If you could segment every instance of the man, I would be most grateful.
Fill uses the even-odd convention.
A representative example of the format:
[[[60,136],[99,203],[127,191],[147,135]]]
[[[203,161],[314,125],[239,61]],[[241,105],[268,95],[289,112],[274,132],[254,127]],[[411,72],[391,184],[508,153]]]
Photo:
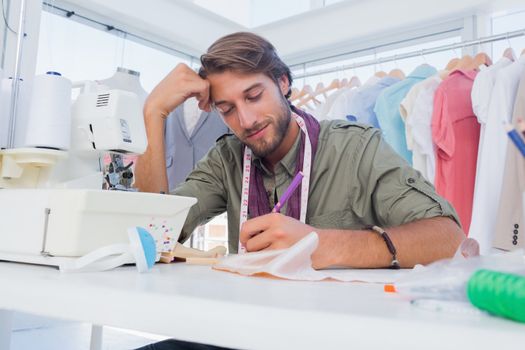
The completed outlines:
[[[312,231],[319,233],[319,246],[312,257],[315,268],[323,268],[333,265],[353,267],[389,267],[393,257],[381,235],[367,228],[372,225],[384,227],[397,251],[397,258],[402,267],[411,267],[419,263],[424,264],[453,255],[464,236],[453,208],[435,193],[432,187],[414,170],[407,165],[382,139],[379,131],[371,127],[340,121],[318,123],[309,115],[289,105],[287,98],[290,94],[292,78],[288,67],[280,60],[271,44],[259,36],[249,33],[237,33],[218,39],[201,58],[202,66],[198,74],[181,63],[161,81],[147,99],[144,110],[149,147],[137,164],[137,185],[141,191],[167,192],[162,133],[164,121],[173,110],[188,98],[196,97],[202,110],[217,110],[234,135],[222,137],[184,182],[175,189],[172,194],[197,197],[198,202],[190,211],[181,235],[181,240],[187,239],[194,227],[223,212],[228,211],[230,252],[237,252],[239,241],[249,251],[289,247]],[[296,212],[295,217],[269,212],[298,171],[311,162],[311,168],[305,223],[300,221],[297,212],[304,209],[305,199],[301,204],[292,199],[282,212]],[[253,156],[249,182],[248,219],[239,230],[242,185],[245,166],[243,157],[251,151]],[[302,117],[306,126],[304,131],[299,127],[297,116]],[[312,148],[310,160],[303,155],[308,148]],[[300,198],[305,186],[294,193]]]
[[[263,38],[251,33],[234,33],[216,41],[201,58],[202,66],[198,74],[181,63],[161,81],[148,97],[144,110],[149,147],[137,164],[137,185],[141,191],[167,192],[166,170],[164,160],[163,129],[164,121],[174,109],[188,98],[197,97],[201,109],[217,111],[234,135],[223,136],[188,177],[171,194],[197,197],[198,203],[191,209],[181,234],[181,240],[186,240],[196,226],[225,211],[228,215],[230,252],[237,252],[240,245],[248,252],[289,247],[311,232],[316,231],[319,236],[319,245],[312,257],[314,268],[323,268],[335,265],[359,268],[377,268],[393,266],[398,261],[401,267],[411,267],[452,256],[464,237],[453,208],[435,193],[432,187],[382,140],[380,131],[371,127],[342,121],[327,121],[320,124],[311,116],[289,105],[287,99],[290,95],[292,79],[289,68],[278,57],[273,46]],[[305,173],[306,179],[281,211],[288,215],[270,211],[298,171]],[[388,240],[369,228],[372,224],[385,228]],[[175,348],[186,348],[180,343],[166,344]]]

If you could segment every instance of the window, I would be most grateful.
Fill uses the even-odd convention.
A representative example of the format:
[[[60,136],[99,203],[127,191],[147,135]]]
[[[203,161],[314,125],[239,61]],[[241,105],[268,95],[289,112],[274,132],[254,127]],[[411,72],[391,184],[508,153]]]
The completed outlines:
[[[496,14],[492,17],[492,34],[500,34],[525,29],[525,10],[520,12]],[[503,55],[504,50],[511,46],[514,50],[516,57],[520,55],[522,50],[525,49],[525,36],[520,36],[522,37],[511,38],[492,43],[492,57],[494,61]]]
[[[115,73],[117,67],[122,67],[141,72],[140,80],[145,90],[149,92],[176,64],[183,62],[190,64],[189,60],[172,55],[154,48],[139,44],[134,41],[125,38],[125,33],[118,36],[43,10],[42,14],[36,74],[42,74],[48,71],[56,71],[73,81],[88,80],[97,80],[109,78]]]

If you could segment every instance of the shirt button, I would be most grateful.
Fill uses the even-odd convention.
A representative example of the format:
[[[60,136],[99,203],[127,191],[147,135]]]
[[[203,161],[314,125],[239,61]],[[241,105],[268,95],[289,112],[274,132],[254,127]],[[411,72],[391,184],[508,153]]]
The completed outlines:
[[[408,178],[408,183],[411,184],[415,183],[415,179],[413,178]]]
[[[515,223],[517,224],[514,224],[514,228],[517,229],[519,228],[519,224]]]

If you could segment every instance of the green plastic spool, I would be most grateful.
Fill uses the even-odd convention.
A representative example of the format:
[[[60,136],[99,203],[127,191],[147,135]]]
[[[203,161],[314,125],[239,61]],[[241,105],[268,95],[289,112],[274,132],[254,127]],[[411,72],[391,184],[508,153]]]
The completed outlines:
[[[467,287],[467,295],[471,303],[475,306],[496,315],[525,323],[525,277],[518,275],[487,270],[482,269],[475,272],[469,280]]]

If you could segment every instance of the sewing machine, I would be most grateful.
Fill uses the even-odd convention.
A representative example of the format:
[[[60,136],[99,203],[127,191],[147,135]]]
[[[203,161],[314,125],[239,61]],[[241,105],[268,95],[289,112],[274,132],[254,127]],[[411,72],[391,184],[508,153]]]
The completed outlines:
[[[83,90],[72,105],[71,122],[71,147],[68,151],[45,148],[16,148],[0,150],[0,260],[5,260],[58,266],[63,260],[81,256],[99,247],[128,241],[127,228],[131,226],[145,227],[155,237],[159,258],[162,251],[170,251],[176,242],[190,207],[197,202],[195,198],[136,192],[132,187],[133,174],[131,161],[125,164],[125,157],[142,154],[148,147],[140,102],[135,94],[120,90],[98,91],[91,82],[76,84]],[[111,160],[104,165],[103,159],[109,152]]]

